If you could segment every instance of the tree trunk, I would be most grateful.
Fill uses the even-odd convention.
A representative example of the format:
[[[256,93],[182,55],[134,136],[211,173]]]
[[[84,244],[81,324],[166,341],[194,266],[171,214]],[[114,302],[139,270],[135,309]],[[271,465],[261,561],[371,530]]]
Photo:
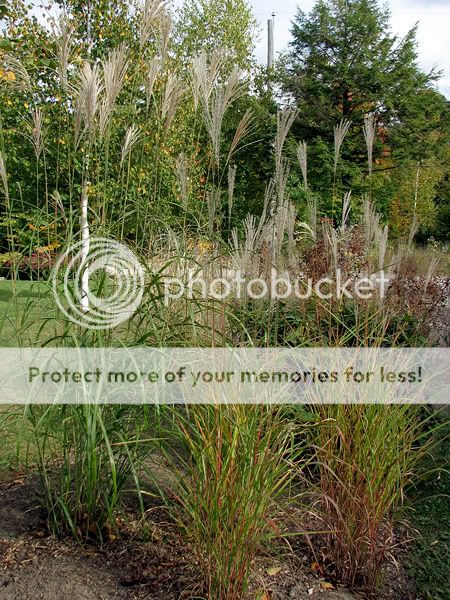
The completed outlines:
[[[81,262],[81,310],[85,313],[89,311],[89,269],[87,265],[87,261],[90,245],[90,235],[88,219],[88,197],[86,189],[84,188],[82,193],[81,206],[81,235],[82,239]]]

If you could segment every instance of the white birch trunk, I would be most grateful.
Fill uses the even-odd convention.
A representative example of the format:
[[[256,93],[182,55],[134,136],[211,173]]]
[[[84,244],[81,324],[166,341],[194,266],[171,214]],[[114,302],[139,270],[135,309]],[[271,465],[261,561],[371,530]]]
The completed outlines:
[[[90,242],[90,235],[88,219],[88,196],[85,188],[83,189],[81,203],[81,235],[82,239],[81,262],[82,275],[81,280],[81,310],[85,313],[89,311],[89,299],[88,295],[89,291],[89,270],[87,266],[87,260],[89,252]]]
[[[414,217],[416,217],[419,192],[420,170],[420,161],[417,165],[416,177],[415,186],[414,208]]]

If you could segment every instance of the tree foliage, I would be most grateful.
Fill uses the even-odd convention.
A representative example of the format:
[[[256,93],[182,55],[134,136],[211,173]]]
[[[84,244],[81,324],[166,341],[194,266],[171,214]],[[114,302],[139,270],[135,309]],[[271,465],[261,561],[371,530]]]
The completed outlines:
[[[378,188],[381,193],[378,204],[387,208],[398,191],[391,186],[390,197],[386,198],[380,184],[387,179],[379,174],[386,170],[395,172],[404,166],[409,170],[420,161],[441,161],[448,138],[448,126],[446,122],[446,100],[433,86],[440,73],[424,73],[418,66],[416,27],[412,28],[402,40],[391,33],[389,26],[390,15],[387,7],[381,8],[376,0],[318,0],[309,15],[299,9],[293,25],[290,51],[283,57],[280,74],[283,93],[297,104],[300,111],[295,130],[297,138],[309,142],[309,163],[312,185],[329,197],[333,192],[333,130],[342,118],[350,122],[350,129],[342,148],[338,175],[343,188],[367,193]],[[375,119],[374,176],[368,184],[367,151],[362,128],[366,114],[373,114]]]
[[[186,0],[177,14],[177,32],[179,43],[179,52],[181,57],[188,60],[201,51],[205,51],[209,54],[219,47],[224,55],[224,62],[230,69],[237,66],[244,70],[248,70],[253,63],[253,55],[255,35],[257,30],[257,24],[247,0]]]

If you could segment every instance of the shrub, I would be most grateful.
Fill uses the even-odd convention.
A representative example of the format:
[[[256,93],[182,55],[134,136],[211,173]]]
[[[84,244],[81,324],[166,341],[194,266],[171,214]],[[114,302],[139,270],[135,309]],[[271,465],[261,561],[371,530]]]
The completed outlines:
[[[253,560],[267,538],[275,533],[270,527],[269,515],[272,504],[286,488],[292,477],[291,459],[296,454],[292,445],[293,427],[283,416],[283,412],[264,406],[198,406],[190,408],[185,417],[178,415],[178,438],[185,452],[177,457],[176,471],[178,487],[174,490],[182,511],[177,513],[178,521],[192,543],[203,570],[208,597],[215,600],[240,600],[246,592]]]
[[[426,450],[426,446],[419,447],[421,432],[419,417],[420,408],[408,405],[334,405],[315,408],[320,421],[316,430],[317,459],[320,475],[320,484],[323,507],[321,516],[329,533],[325,537],[325,567],[339,580],[352,587],[362,586],[371,591],[377,589],[381,582],[384,562],[393,545],[393,523],[394,511],[402,502],[405,490],[417,474],[417,465]]]
[[[30,405],[26,413],[32,424],[35,441],[39,457],[40,471],[44,487],[49,527],[55,533],[70,532],[77,541],[103,541],[116,530],[116,518],[125,485],[131,476],[139,490],[137,467],[138,462],[149,450],[149,442],[143,434],[147,426],[144,409],[136,409],[126,406],[75,405],[43,408]]]

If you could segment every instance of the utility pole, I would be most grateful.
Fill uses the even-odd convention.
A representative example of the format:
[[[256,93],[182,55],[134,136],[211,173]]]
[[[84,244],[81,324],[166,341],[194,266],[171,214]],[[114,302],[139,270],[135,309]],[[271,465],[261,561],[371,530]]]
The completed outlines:
[[[272,13],[272,18],[268,20],[268,56],[267,65],[269,70],[273,68],[274,62],[274,23],[275,13]]]

